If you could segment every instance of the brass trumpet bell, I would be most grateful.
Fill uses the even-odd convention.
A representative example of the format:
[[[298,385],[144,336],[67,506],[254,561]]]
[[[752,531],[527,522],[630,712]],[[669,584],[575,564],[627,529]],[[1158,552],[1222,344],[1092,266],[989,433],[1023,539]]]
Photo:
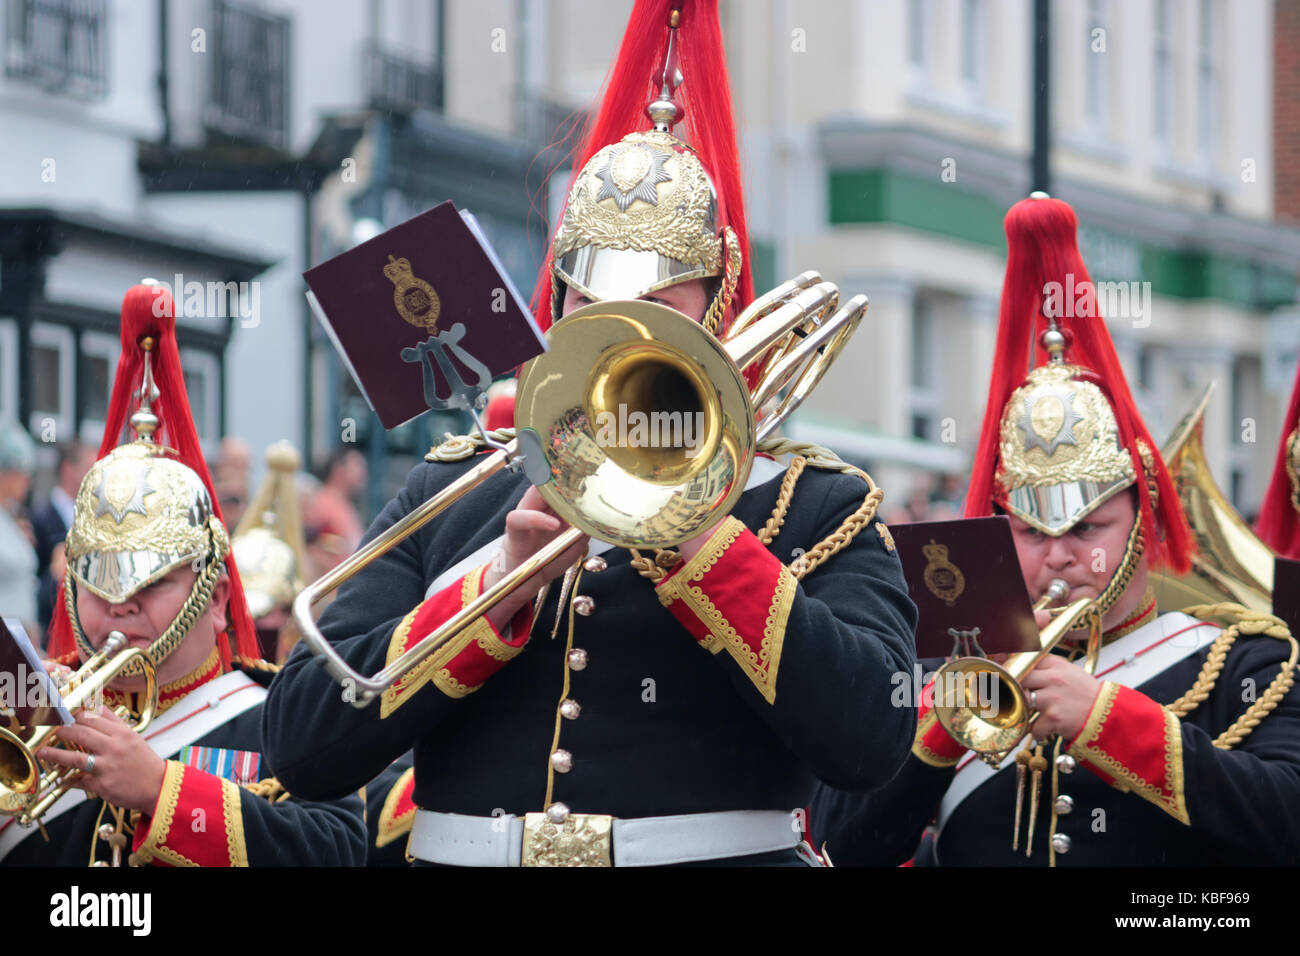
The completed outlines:
[[[942,727],[963,747],[974,752],[999,758],[1014,748],[1030,729],[1034,715],[1020,681],[1049,654],[1088,611],[1092,603],[1091,598],[1080,598],[1063,608],[1041,632],[1039,650],[1011,655],[1005,666],[983,657],[959,658],[942,666],[935,676],[935,714]],[[985,674],[996,681],[994,692],[986,699],[980,700],[977,690]]]
[[[40,748],[52,743],[60,725],[47,725],[15,730],[0,728],[0,814],[17,817],[19,824],[26,826],[37,821],[75,782],[81,771],[60,767],[46,769],[35,755]],[[68,679],[61,696],[65,707],[74,714],[92,705],[102,696],[104,689],[130,665],[138,660],[146,685],[142,697],[146,705],[133,728],[138,732],[143,731],[153,719],[157,705],[156,665],[141,648],[126,648],[126,637],[119,632],[112,632],[104,646]],[[127,717],[124,707],[117,710],[118,716]]]

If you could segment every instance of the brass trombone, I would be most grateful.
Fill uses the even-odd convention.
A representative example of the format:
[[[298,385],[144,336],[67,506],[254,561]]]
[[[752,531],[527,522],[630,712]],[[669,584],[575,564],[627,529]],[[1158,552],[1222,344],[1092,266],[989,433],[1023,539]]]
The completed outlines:
[[[1053,619],[1041,632],[1039,650],[1012,654],[1003,666],[985,657],[962,657],[944,664],[936,673],[934,684],[936,691],[935,714],[942,727],[962,746],[977,753],[996,767],[1029,731],[1035,715],[1020,681],[1049,654],[1088,611],[1092,603],[1090,598],[1080,598],[1054,613]],[[1064,580],[1054,579],[1046,594],[1033,607],[1040,610],[1066,597],[1070,589]],[[994,696],[981,702],[976,688],[981,680],[996,680]]]
[[[46,725],[16,730],[0,728],[0,814],[16,817],[23,827],[36,822],[74,783],[82,771],[60,767],[46,770],[35,755],[42,746],[50,744],[60,725]],[[120,632],[114,631],[100,650],[86,661],[68,680],[61,692],[63,704],[72,714],[86,708],[102,695],[103,691],[132,661],[139,660],[145,678],[144,709],[133,725],[137,732],[143,731],[153,719],[157,705],[156,665],[142,648],[126,648],[127,638]],[[128,718],[127,710],[123,705],[114,711],[122,718]]]
[[[308,648],[346,690],[345,699],[362,708],[587,534],[621,547],[673,547],[708,530],[728,514],[744,490],[757,445],[783,422],[811,391],[861,321],[869,302],[857,295],[840,308],[838,287],[807,271],[755,300],[737,319],[725,343],[674,309],[641,300],[592,303],[563,318],[548,331],[549,350],[524,365],[516,396],[516,436],[439,493],[304,590],[295,599],[292,611]],[[348,666],[315,624],[311,606],[493,475],[508,467],[521,467],[557,515],[574,526],[494,585],[444,625],[371,677]],[[685,436],[687,422],[696,423],[690,443],[630,443],[607,434],[636,415]],[[760,376],[751,400],[742,372],[757,362]],[[785,388],[785,398],[759,422],[755,413]]]

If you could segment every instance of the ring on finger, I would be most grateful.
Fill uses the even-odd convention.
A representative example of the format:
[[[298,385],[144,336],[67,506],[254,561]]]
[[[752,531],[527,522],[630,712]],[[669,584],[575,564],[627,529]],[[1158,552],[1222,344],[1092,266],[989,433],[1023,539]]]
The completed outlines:
[[[96,754],[89,754],[87,758],[84,772],[88,774],[93,773],[96,760]]]
[[[1029,704],[1030,710],[1037,710],[1036,695],[1036,690],[1031,690],[1029,698]]]

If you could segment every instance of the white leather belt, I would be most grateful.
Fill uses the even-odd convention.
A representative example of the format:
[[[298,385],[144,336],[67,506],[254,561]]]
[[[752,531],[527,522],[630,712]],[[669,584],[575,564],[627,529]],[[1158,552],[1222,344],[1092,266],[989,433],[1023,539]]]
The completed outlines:
[[[572,813],[559,824],[542,815],[483,817],[418,810],[407,849],[409,856],[428,862],[454,866],[655,866],[729,858],[796,848],[802,840],[798,817],[795,813],[779,811],[731,811],[621,820],[603,815]]]

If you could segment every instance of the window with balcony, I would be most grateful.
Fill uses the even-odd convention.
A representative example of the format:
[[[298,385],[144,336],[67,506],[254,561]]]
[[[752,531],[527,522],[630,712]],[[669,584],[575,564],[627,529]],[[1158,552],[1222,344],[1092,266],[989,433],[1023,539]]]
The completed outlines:
[[[1168,146],[1171,136],[1174,90],[1174,70],[1171,37],[1173,33],[1171,0],[1158,0],[1155,9],[1153,79],[1153,133],[1157,141]]]
[[[31,82],[55,93],[88,100],[99,99],[107,95],[107,0],[9,0],[7,8],[5,75]]]
[[[364,66],[369,104],[375,109],[407,113],[420,109],[440,111],[444,104],[444,78],[441,64],[436,62],[423,63],[384,48],[375,40],[366,45]]]
[[[1199,0],[1198,14],[1197,67],[1197,146],[1200,157],[1207,164],[1212,165],[1218,115],[1214,38],[1217,27],[1214,0]]]
[[[983,92],[985,67],[984,61],[988,35],[986,29],[984,0],[963,0],[962,7],[961,55],[961,82],[970,94],[979,95]]]
[[[209,130],[233,138],[279,148],[286,146],[288,141],[290,22],[288,18],[272,15],[254,7],[215,0],[212,9],[211,70],[209,94],[204,119]]]
[[[19,413],[18,390],[18,332],[16,322],[12,319],[2,319],[0,323],[0,421],[17,419]]]
[[[1086,20],[1086,44],[1084,82],[1084,116],[1089,127],[1099,131],[1104,128],[1106,103],[1106,53],[1099,49],[1094,37],[1103,36],[1096,31],[1105,31],[1103,20],[1103,5],[1101,0],[1088,0]]]
[[[55,441],[70,434],[75,416],[75,342],[72,329],[37,321],[30,329],[29,362],[29,381],[32,389],[28,430],[35,436],[45,436],[49,430],[47,426],[53,425]]]

